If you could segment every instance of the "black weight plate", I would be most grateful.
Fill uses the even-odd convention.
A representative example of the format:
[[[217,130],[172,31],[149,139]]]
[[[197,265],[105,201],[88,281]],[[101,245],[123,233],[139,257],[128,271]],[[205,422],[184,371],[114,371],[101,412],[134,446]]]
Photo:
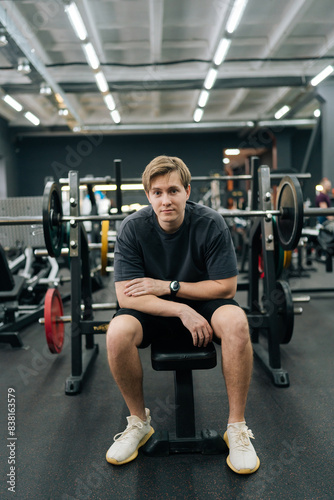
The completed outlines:
[[[289,343],[292,337],[294,325],[294,308],[292,296],[290,288],[287,282],[279,279],[276,283],[276,287],[275,300],[277,300],[278,310],[278,317],[277,319],[279,327],[279,340],[280,344],[285,344]]]
[[[63,240],[63,226],[61,221],[63,215],[62,206],[61,191],[59,185],[53,181],[48,181],[45,186],[43,197],[43,227],[45,244],[49,254],[52,257],[59,257],[62,248]]]
[[[281,215],[277,217],[277,228],[280,244],[284,250],[292,250],[297,247],[301,234],[303,226],[303,197],[300,185],[298,179],[295,177],[285,176],[279,184],[277,195],[277,208],[281,213]]]

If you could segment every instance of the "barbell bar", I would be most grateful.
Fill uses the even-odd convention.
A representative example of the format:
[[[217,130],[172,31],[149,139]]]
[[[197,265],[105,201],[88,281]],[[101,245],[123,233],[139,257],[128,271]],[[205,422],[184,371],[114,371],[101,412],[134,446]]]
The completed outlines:
[[[96,303],[91,306],[92,310],[97,311],[112,310],[116,310],[117,306],[117,302],[113,302],[111,303]],[[60,322],[71,322],[71,316],[67,315],[65,316],[56,316],[53,320],[53,321]],[[39,318],[38,321],[41,325],[46,323],[45,317],[41,318]],[[85,309],[84,305],[82,303],[81,307],[81,311],[84,311]],[[47,314],[51,312],[47,311]]]
[[[284,206],[280,209],[264,210],[243,210],[235,209],[223,211],[221,212],[224,218],[227,217],[244,217],[242,218],[277,216],[283,217],[288,215],[287,214]],[[72,216],[62,216],[60,220],[56,223],[74,222],[72,223],[88,221],[98,222],[106,220],[107,221],[112,221],[123,220],[128,214],[109,215],[111,214],[100,214],[98,215],[86,215],[70,217]],[[0,225],[39,225],[43,224],[43,216],[21,216],[17,217],[11,216],[2,216],[0,219]],[[308,208],[303,211],[303,217],[309,217],[322,215],[323,216],[334,215],[334,207],[332,208]],[[100,246],[96,246],[96,248],[100,248]]]
[[[218,175],[213,174],[208,176],[192,176],[191,182],[211,181],[216,180],[220,181],[243,180],[251,180],[253,179],[252,175],[248,174],[234,175]],[[115,184],[117,180],[108,176],[106,177],[89,177],[79,178],[80,185],[88,185],[111,184]],[[142,184],[142,177],[138,177],[136,178],[126,178],[122,179],[122,184]],[[307,179],[311,178],[311,173],[296,173],[295,176],[300,179]],[[281,179],[285,175],[280,173],[271,172],[270,177],[272,179]],[[69,183],[68,178],[61,178],[58,182],[62,185],[68,185]]]
[[[251,218],[261,217],[268,218],[277,217],[277,226],[279,241],[284,250],[293,250],[297,245],[301,235],[304,216],[310,217],[322,215],[323,216],[334,215],[334,208],[310,208],[303,210],[303,196],[298,179],[293,176],[285,176],[279,184],[277,192],[277,210],[227,210],[222,213],[222,217],[236,217]],[[51,257],[59,257],[62,247],[64,232],[63,223],[75,224],[79,222],[90,221],[112,221],[123,220],[128,214],[119,214],[113,215],[107,214],[71,216],[63,215],[60,186],[56,183],[49,180],[45,186],[43,197],[43,216],[22,216],[18,217],[6,216],[0,217],[0,225],[29,225],[42,224],[43,228],[46,247]],[[266,193],[267,200],[270,199],[270,193]]]
[[[237,217],[247,218],[256,217],[272,217],[270,216],[288,217],[284,207],[279,210],[245,210],[233,209],[220,212],[224,218]],[[112,215],[108,214],[100,214],[98,215],[86,215],[70,217],[71,216],[62,216],[61,220],[59,220],[59,223],[71,222],[75,223],[78,222],[91,221],[98,222],[106,220],[107,221],[114,221],[126,219],[127,214]],[[17,217],[9,216],[2,216],[0,219],[0,225],[41,225],[43,222],[43,218],[39,216],[21,216]],[[303,217],[309,217],[322,215],[323,216],[329,216],[334,215],[334,207],[332,208],[310,208],[303,210]],[[96,244],[96,248],[100,248],[100,244]]]

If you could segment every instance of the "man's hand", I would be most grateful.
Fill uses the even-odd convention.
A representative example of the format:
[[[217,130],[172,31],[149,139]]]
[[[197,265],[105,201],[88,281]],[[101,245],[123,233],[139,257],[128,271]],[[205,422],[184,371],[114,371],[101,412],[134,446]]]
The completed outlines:
[[[124,292],[125,295],[130,296],[137,297],[145,295],[154,295],[158,297],[164,295],[168,295],[170,292],[169,286],[169,282],[145,277],[146,278],[137,278],[130,281],[125,285]]]
[[[175,304],[179,310],[177,312],[170,315],[179,317],[185,327],[188,329],[192,336],[194,346],[205,346],[212,341],[213,331],[210,325],[205,318],[198,313],[192,308],[185,304],[179,303],[168,302],[168,305]],[[155,296],[159,297],[170,293],[169,282],[145,277],[146,278],[137,278],[127,282],[124,286],[124,295],[131,297],[139,297],[147,295]]]
[[[213,331],[210,325],[206,319],[189,306],[185,306],[183,311],[181,313],[180,318],[183,324],[190,332],[193,338],[193,344],[198,347],[205,346],[212,341]]]

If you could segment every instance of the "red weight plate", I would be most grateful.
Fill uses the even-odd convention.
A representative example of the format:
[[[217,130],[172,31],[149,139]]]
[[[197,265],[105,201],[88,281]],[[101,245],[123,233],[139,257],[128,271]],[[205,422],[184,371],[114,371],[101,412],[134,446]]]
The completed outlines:
[[[62,349],[64,341],[64,322],[58,319],[63,315],[63,306],[61,296],[58,290],[54,288],[51,288],[47,290],[45,298],[44,311],[45,329],[46,339],[50,352],[56,354],[60,353]]]

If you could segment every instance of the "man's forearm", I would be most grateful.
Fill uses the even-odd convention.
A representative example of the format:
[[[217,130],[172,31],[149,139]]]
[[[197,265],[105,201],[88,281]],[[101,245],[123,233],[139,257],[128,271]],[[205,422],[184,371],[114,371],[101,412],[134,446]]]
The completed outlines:
[[[230,278],[222,280],[210,280],[199,282],[194,283],[180,282],[180,288],[177,294],[177,297],[190,300],[211,300],[223,298],[233,298],[236,292],[237,278],[233,277],[234,278]]]
[[[177,293],[177,297],[192,300],[210,300],[222,298],[233,298],[236,292],[237,284],[237,276],[220,280],[208,280],[195,283],[181,282],[179,291]],[[151,278],[137,278],[124,282],[116,282],[116,292],[120,304],[124,302],[126,298],[135,298],[152,296],[157,298],[170,295],[169,281],[156,280]],[[164,303],[156,302],[152,302],[155,307],[164,307]],[[141,306],[146,307],[145,302]]]
[[[234,298],[236,291],[236,280],[232,279],[220,280],[216,281],[210,280],[194,283],[180,282],[180,289],[176,295],[180,298],[192,300],[211,300],[223,298]]]
[[[180,317],[182,309],[184,305],[179,303],[167,300],[157,297],[153,295],[144,295],[139,297],[129,296],[124,295],[123,291],[119,290],[117,294],[118,302],[120,307],[133,309],[149,314],[158,316],[169,317]]]

